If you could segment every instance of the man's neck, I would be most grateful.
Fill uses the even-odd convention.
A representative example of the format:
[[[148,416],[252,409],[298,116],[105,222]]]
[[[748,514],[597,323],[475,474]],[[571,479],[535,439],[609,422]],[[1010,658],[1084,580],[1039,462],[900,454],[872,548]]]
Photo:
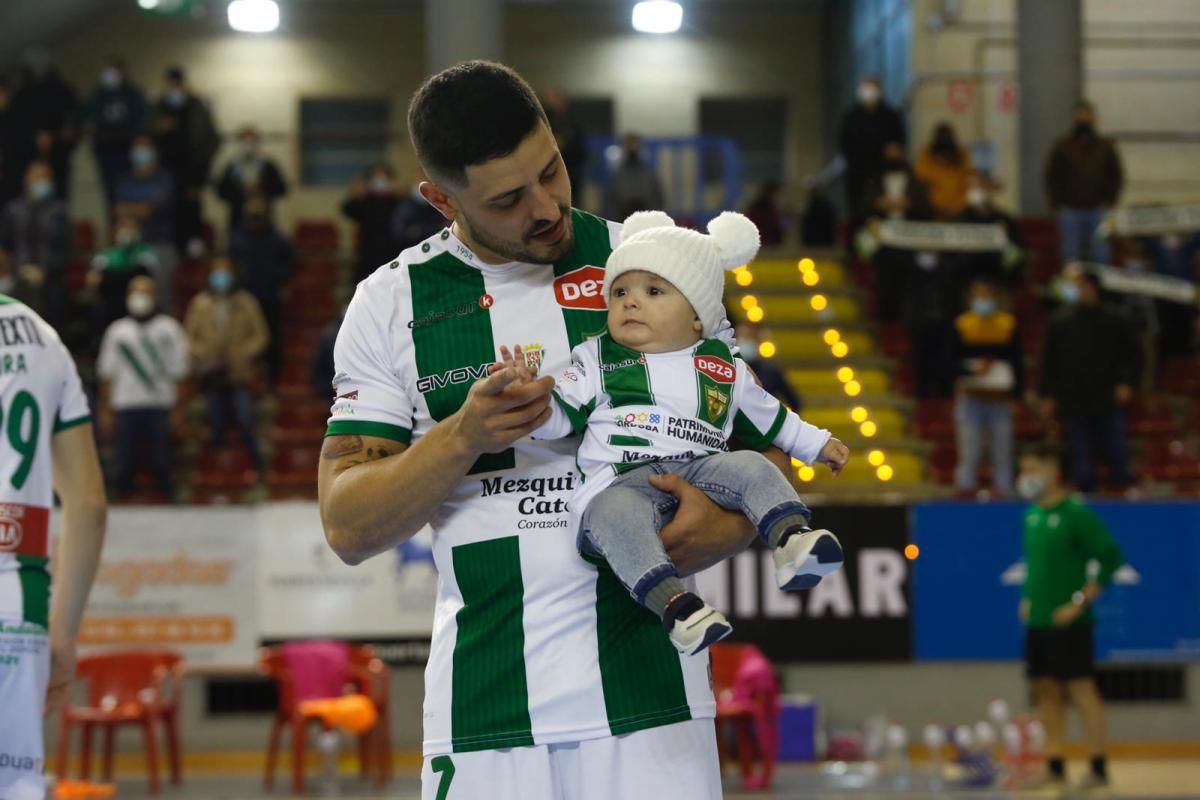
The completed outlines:
[[[1056,507],[1058,505],[1067,498],[1068,494],[1064,488],[1060,486],[1047,490],[1039,500],[1038,505],[1045,509]]]
[[[480,245],[471,238],[456,219],[451,226],[451,232],[457,238],[483,263],[489,265],[497,265],[509,263],[513,260]]]

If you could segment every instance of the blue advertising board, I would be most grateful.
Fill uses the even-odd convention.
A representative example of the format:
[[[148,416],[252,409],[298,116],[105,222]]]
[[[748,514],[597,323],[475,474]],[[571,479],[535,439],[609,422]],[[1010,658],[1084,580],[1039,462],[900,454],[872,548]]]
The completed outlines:
[[[920,550],[910,575],[913,600],[914,654],[920,660],[1007,660],[1022,658],[1024,633],[1017,614],[1024,574],[1022,546],[1025,503],[986,504],[930,503],[913,507],[911,537]],[[1104,661],[1200,661],[1200,503],[1095,503],[1090,505],[1109,526],[1127,561],[1096,605],[1096,655]]]

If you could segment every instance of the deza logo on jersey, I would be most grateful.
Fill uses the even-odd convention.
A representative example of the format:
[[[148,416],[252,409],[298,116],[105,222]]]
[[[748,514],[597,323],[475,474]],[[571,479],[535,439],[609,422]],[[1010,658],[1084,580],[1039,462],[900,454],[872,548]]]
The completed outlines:
[[[732,364],[720,358],[712,356],[695,356],[694,361],[695,369],[717,382],[730,384],[735,382],[735,370]]]
[[[455,368],[438,374],[421,377],[417,382],[417,390],[423,394],[450,386],[471,383],[487,376],[491,363],[474,366],[470,366]]]
[[[594,266],[585,266],[561,276],[554,281],[554,289],[557,302],[562,307],[576,309],[603,310],[607,308],[604,296],[604,269]]]
[[[0,553],[8,553],[17,552],[23,539],[23,528],[20,522],[14,519],[8,518],[0,518]]]

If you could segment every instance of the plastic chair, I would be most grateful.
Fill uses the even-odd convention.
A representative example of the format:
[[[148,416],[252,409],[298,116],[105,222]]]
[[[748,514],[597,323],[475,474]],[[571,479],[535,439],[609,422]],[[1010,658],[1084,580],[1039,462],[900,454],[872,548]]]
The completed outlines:
[[[115,732],[120,725],[136,725],[142,728],[150,794],[159,793],[158,750],[155,727],[160,723],[165,731],[167,756],[171,783],[177,785],[181,782],[181,761],[179,727],[179,712],[182,677],[185,671],[184,659],[180,654],[170,651],[122,651],[89,656],[79,659],[76,675],[88,683],[87,705],[78,705],[68,702],[62,712],[58,746],[58,775],[67,778],[70,733],[76,724],[82,725],[81,777],[85,782],[89,780],[93,735],[96,726],[104,729],[103,779],[107,782],[112,780]]]
[[[360,770],[364,777],[373,776],[381,786],[391,778],[391,745],[388,718],[388,669],[369,647],[330,641],[306,641],[264,648],[260,651],[260,666],[277,684],[278,706],[270,731],[263,786],[270,791],[273,787],[282,731],[286,726],[291,732],[292,756],[292,789],[294,794],[304,794],[308,726],[315,722],[328,731],[333,721],[322,704],[311,702],[344,696],[348,688],[368,698],[373,705],[376,717],[375,722],[357,735]]]
[[[743,787],[747,789],[768,789],[771,785],[778,755],[779,690],[772,665],[756,646],[741,644],[718,644],[711,647],[713,686],[717,701],[716,718],[718,744],[722,765],[729,758],[727,736],[731,730],[737,747]],[[755,771],[756,760],[761,767]]]

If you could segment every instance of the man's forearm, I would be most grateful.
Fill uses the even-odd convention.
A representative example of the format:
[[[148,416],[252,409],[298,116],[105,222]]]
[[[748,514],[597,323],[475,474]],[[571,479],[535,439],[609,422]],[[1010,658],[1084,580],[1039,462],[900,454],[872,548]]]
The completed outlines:
[[[64,506],[62,530],[54,560],[54,587],[50,617],[51,636],[72,639],[77,637],[88,595],[97,571],[106,527],[106,505],[102,495],[93,502],[85,503],[74,502]]]
[[[323,519],[329,544],[345,562],[355,564],[407,540],[432,519],[446,498],[465,475],[479,455],[464,447],[455,437],[451,419],[436,426],[408,449],[394,456],[381,447],[382,456],[372,450],[363,451],[363,459],[333,476],[322,503]]]

